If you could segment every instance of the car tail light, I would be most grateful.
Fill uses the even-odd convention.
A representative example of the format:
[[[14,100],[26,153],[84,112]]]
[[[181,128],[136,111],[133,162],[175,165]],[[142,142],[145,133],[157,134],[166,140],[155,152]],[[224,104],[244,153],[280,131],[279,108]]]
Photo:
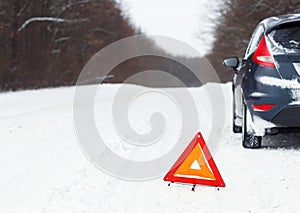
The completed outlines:
[[[264,35],[261,39],[259,44],[255,52],[254,53],[253,60],[258,64],[264,66],[275,68],[275,65],[273,57],[270,52],[267,46],[266,40]]]
[[[253,110],[256,111],[266,111],[270,110],[275,107],[275,104],[263,104],[259,105],[252,105]]]

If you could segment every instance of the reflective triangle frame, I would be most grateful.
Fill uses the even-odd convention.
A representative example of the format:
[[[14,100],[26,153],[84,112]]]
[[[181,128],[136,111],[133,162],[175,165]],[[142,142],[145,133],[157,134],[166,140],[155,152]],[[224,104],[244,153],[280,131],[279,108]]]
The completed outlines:
[[[218,187],[225,187],[225,184],[217,167],[204,140],[202,135],[199,131],[197,134],[188,146],[169,171],[164,178],[164,181],[179,183],[193,184],[193,185],[197,184],[213,186]],[[179,168],[195,147],[195,146],[199,144],[200,145],[203,155],[203,156],[210,167],[215,178],[214,180],[207,179],[203,178],[204,179],[197,178],[177,176],[175,176],[175,174]]]

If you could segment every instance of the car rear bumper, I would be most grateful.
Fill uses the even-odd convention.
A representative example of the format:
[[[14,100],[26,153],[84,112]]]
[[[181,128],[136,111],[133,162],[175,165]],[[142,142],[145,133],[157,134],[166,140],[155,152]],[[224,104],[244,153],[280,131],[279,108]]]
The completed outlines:
[[[300,127],[300,105],[288,105],[288,106],[282,109],[271,121],[271,123],[272,123],[279,127]]]

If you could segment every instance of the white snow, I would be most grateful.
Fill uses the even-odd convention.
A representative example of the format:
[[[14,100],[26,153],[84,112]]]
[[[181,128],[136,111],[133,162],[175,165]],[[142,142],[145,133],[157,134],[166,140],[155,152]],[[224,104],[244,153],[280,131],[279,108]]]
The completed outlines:
[[[257,136],[264,136],[265,134],[265,129],[268,128],[272,128],[277,126],[271,122],[265,120],[257,116],[254,116],[253,119],[253,124],[252,128],[253,128]]]
[[[227,186],[219,190],[215,188],[200,186],[196,186],[196,192],[191,192],[190,186],[172,184],[169,188],[161,178],[145,182],[128,182],[114,178],[95,168],[85,157],[78,144],[73,127],[72,107],[74,88],[45,89],[34,91],[10,92],[0,94],[0,136],[0,212],[132,212],[281,212],[298,212],[300,205],[300,179],[299,136],[265,139],[274,147],[257,150],[248,150],[241,148],[241,134],[232,134],[231,129],[231,85],[226,83],[223,87],[226,97],[226,127],[218,149],[213,156]],[[207,123],[209,119],[210,105],[206,103],[206,96],[204,88],[189,89],[197,101],[200,121],[200,127],[205,139],[209,132]],[[109,97],[98,112],[106,118],[101,121],[101,134],[111,134],[109,115],[111,103]],[[147,120],[140,120],[139,116],[132,116],[131,123],[141,131],[147,131]],[[121,143],[111,147],[116,153],[129,152]],[[106,85],[107,92],[116,90],[119,85]],[[164,107],[153,99],[153,105]],[[116,135],[111,135],[112,142]],[[172,109],[168,113],[175,113]]]
[[[61,23],[66,22],[66,19],[53,17],[32,17],[25,21],[22,25],[18,30],[19,31],[21,31],[26,28],[26,26],[33,22],[43,22],[47,21],[48,22],[52,22]]]
[[[291,79],[293,80],[282,79],[271,77],[263,76],[258,79],[261,83],[272,86],[280,87],[282,89],[290,89],[290,94],[294,101],[294,102],[291,103],[291,105],[296,105],[300,99],[300,84],[298,79],[296,78]],[[295,65],[294,63],[295,69],[298,69]]]
[[[300,75],[300,63],[293,63],[293,65],[298,74]]]
[[[281,88],[283,89],[287,88],[294,89],[300,89],[300,84],[297,78],[295,78],[291,80],[275,78],[273,77],[263,76],[258,79],[258,81],[264,84],[272,86],[276,86]]]
[[[19,30],[19,32],[23,30],[30,24],[34,22],[47,22],[62,23],[66,22],[69,23],[73,23],[85,21],[88,19],[78,19],[72,20],[66,19],[55,17],[33,17],[28,19],[19,27],[18,32]]]
[[[272,54],[275,55],[279,55],[288,54],[297,53],[299,50],[297,48],[291,49],[293,48],[287,48],[282,46],[279,42],[275,41],[274,37],[276,33],[276,30],[274,30],[268,34],[268,39],[269,37],[270,41],[271,42],[267,41],[268,47],[271,47]],[[288,42],[292,43],[297,44],[298,42],[291,40],[291,41]]]

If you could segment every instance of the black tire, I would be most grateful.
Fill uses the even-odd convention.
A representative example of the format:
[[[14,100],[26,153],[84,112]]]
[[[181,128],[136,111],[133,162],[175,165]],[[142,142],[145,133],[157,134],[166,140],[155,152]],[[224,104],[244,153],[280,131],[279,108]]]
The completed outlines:
[[[232,85],[232,110],[233,108],[232,113],[232,123],[233,127],[232,129],[234,133],[242,133],[242,126],[237,126],[235,123],[236,116],[235,111],[235,96],[234,87],[234,83],[232,83],[233,87]]]
[[[243,118],[242,135],[242,144],[244,148],[251,149],[256,149],[261,148],[262,138],[261,136],[256,136],[253,131],[250,131],[249,132],[247,123],[248,124],[247,111],[248,111],[247,106],[243,100]]]
[[[233,132],[236,133],[242,133],[242,127],[240,126],[235,125],[235,118],[233,118]]]

